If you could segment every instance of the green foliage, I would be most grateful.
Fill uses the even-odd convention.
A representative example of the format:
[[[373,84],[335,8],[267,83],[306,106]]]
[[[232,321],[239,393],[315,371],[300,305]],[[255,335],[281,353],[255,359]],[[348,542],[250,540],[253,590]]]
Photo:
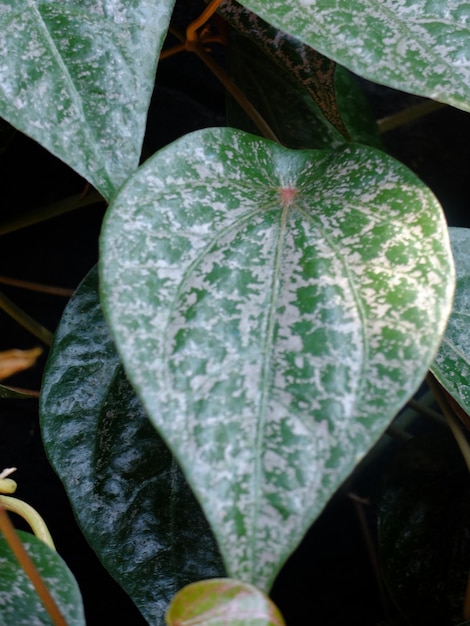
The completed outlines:
[[[101,311],[98,295],[97,272],[95,268],[84,280],[69,303],[56,334],[44,381],[41,405],[43,439],[53,466],[62,477],[77,518],[88,541],[108,570],[127,592],[150,623],[162,624],[166,606],[179,588],[201,578],[219,576],[225,573],[209,527],[171,454],[146,417],[124,374]]]
[[[457,270],[457,282],[455,298],[452,312],[445,335],[436,358],[431,368],[432,372],[443,386],[466,412],[470,414],[470,334],[467,330],[470,308],[470,233],[468,229],[456,228],[449,228],[451,243]]]
[[[33,588],[32,584],[19,564],[15,556],[0,533],[0,623],[4,626],[30,626],[34,624],[38,626],[51,626],[50,617]],[[39,539],[29,533],[19,532],[23,544],[42,578],[48,586],[61,612],[69,626],[86,626],[80,592],[77,584],[72,574],[58,554]]]
[[[101,286],[104,308],[127,372],[149,416],[176,455],[216,534],[229,575],[269,589],[278,571],[330,497],[420,383],[440,341],[452,294],[452,266],[440,209],[432,195],[410,172],[380,152],[353,144],[339,151],[292,151],[232,129],[208,129],[191,134],[160,151],[133,175],[109,208],[101,239]]]
[[[0,115],[14,127],[31,136],[85,177],[110,203],[101,238],[99,287],[94,272],[87,277],[64,314],[49,358],[41,398],[42,431],[48,456],[64,483],[86,537],[112,575],[122,584],[149,622],[163,626],[166,607],[179,588],[195,580],[226,574],[235,578],[235,610],[222,606],[221,581],[201,584],[202,596],[192,598],[197,624],[255,624],[254,617],[240,618],[251,599],[267,604],[260,590],[244,596],[248,581],[268,591],[276,575],[321,510],[422,381],[440,345],[453,302],[454,269],[444,217],[434,196],[412,173],[379,150],[350,142],[350,138],[379,146],[376,134],[344,69],[335,67],[335,61],[371,80],[470,110],[468,7],[462,2],[411,0],[399,3],[293,0],[222,2],[221,11],[240,32],[231,73],[290,149],[235,128],[201,130],[180,139],[138,166],[158,55],[166,35],[173,6],[172,0],[70,0],[6,1],[0,9]],[[456,257],[462,279],[450,333],[464,334],[466,263],[456,234]],[[440,357],[448,370],[441,380],[454,380],[459,341],[451,334],[454,352]],[[253,120],[245,95],[237,93],[227,75],[215,70]],[[264,607],[260,625],[281,624],[281,616]],[[171,608],[173,624],[194,618],[180,614],[186,595]],[[203,58],[207,57],[207,39],[189,45]],[[253,56],[253,70],[233,66],[246,60]],[[257,53],[249,52],[245,37],[253,40]]]
[[[168,626],[189,626],[193,624],[204,624],[208,626],[225,626],[228,618],[232,626],[285,626],[285,622],[277,609],[267,596],[251,585],[228,579],[214,579],[194,583],[186,587],[176,595],[171,604],[167,613],[166,620]]]

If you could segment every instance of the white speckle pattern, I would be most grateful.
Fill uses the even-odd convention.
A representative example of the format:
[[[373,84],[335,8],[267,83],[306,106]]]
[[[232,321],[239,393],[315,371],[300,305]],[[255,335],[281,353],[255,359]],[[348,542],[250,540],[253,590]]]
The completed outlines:
[[[450,238],[456,266],[457,276],[456,294],[453,308],[443,341],[433,364],[430,369],[444,387],[454,398],[467,414],[470,414],[470,334],[469,330],[470,314],[470,229],[460,228],[449,228]]]
[[[356,73],[375,82],[447,103],[470,112],[470,5],[468,0],[380,0],[335,0],[326,2],[317,0],[242,0],[241,4],[278,28],[296,37],[316,50]]]
[[[441,209],[431,192],[407,169],[376,150],[353,144],[339,151],[292,151],[232,129],[207,129],[181,139],[158,153],[127,183],[108,212],[102,235],[101,287],[105,311],[126,369],[152,420],[172,447],[217,536],[229,575],[268,589],[277,572],[329,498],[420,383],[438,347],[450,311],[453,288],[453,265]],[[298,190],[288,207],[281,201],[283,187]]]
[[[0,116],[40,143],[86,178],[108,199],[138,166],[148,107],[153,87],[158,56],[165,36],[173,6],[175,0],[60,0],[5,0],[0,9]]]
[[[0,626],[48,626],[52,623],[50,616],[34,588],[32,583],[18,562],[4,538],[0,532]],[[40,540],[30,533],[19,531],[20,537],[22,542],[57,604],[68,626],[85,626],[85,620],[81,595],[77,583],[72,574],[60,556]]]

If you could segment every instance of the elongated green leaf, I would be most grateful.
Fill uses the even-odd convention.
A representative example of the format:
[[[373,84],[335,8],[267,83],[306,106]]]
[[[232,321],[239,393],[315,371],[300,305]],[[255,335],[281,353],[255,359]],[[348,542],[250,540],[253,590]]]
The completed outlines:
[[[465,411],[470,415],[470,229],[460,228],[449,228],[452,250],[454,255],[457,275],[457,282],[455,298],[452,313],[441,345],[435,360],[430,369],[442,385]]]
[[[337,0],[333,2],[325,0],[242,0],[241,4],[275,26],[295,36],[323,54],[358,74],[375,82],[447,103],[470,112],[470,9],[467,0],[448,1],[406,0],[400,2],[385,0],[379,3],[374,0]]]
[[[375,149],[352,145],[337,151],[290,151],[268,141],[228,128],[199,131],[170,145],[144,165],[123,188],[107,214],[102,237],[101,288],[105,310],[130,379],[142,399],[150,417],[172,448],[215,531],[229,575],[268,589],[280,567],[335,490],[419,384],[438,347],[450,309],[453,290],[453,268],[445,224],[438,203],[429,190],[407,169]]]
[[[225,578],[200,581],[190,585],[181,590],[172,601],[166,617],[168,626],[247,626],[285,626],[285,623],[277,608],[267,596],[254,586],[234,580]]]
[[[98,297],[96,271],[92,271],[71,299],[59,327],[47,367],[41,398],[41,423],[44,442],[50,460],[64,483],[79,523],[87,539],[108,570],[127,592],[151,624],[162,625],[168,603],[179,588],[202,577],[222,575],[224,571],[210,530],[175,461],[145,416],[135,395],[125,378],[102,315]]]
[[[5,626],[50,626],[51,619],[27,576],[0,532],[0,625]],[[69,626],[85,626],[85,621],[81,595],[74,577],[64,562],[58,554],[33,535],[19,531],[20,538]]]
[[[36,140],[86,178],[108,199],[138,165],[149,103],[152,91],[158,55],[165,36],[174,0],[61,0],[5,0],[0,7],[0,115],[12,125]]]

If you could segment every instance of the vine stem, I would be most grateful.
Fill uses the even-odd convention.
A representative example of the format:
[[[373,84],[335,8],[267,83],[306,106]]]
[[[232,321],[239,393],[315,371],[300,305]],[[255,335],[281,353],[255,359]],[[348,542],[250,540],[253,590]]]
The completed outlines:
[[[17,534],[12,524],[4,507],[0,505],[0,529],[4,536],[6,541],[23,569],[29,578],[51,619],[54,626],[67,626],[67,623],[55,601],[33,562]]]
[[[206,51],[203,46],[197,39],[194,41],[187,41],[185,35],[180,31],[174,27],[170,27],[169,31],[183,43],[185,43],[185,50],[195,53],[221,83],[224,87],[237,102],[254,123],[264,137],[273,141],[279,144],[281,143],[279,139],[266,121],[248,99],[239,87],[233,82],[229,76],[217,62]]]
[[[447,106],[446,104],[430,100],[409,107],[392,115],[382,118],[377,121],[378,130],[380,134],[383,134],[434,112]]]
[[[69,298],[74,294],[74,290],[61,287],[46,285],[34,282],[17,279],[0,275],[0,284],[3,284],[23,289],[51,295]]]
[[[11,317],[35,336],[49,346],[52,343],[53,335],[50,331],[40,324],[15,304],[6,296],[0,292],[0,308]]]
[[[78,209],[105,201],[98,192],[93,190],[85,196],[81,193],[33,210],[25,214],[0,223],[0,236],[19,230]]]

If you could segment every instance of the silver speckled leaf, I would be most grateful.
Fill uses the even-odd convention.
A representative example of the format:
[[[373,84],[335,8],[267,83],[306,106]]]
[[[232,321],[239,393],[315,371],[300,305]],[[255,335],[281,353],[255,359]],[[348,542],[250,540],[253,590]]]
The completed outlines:
[[[262,0],[242,0],[241,4],[275,26],[295,36],[323,54],[369,80],[404,91],[430,97],[470,112],[470,4],[466,0],[353,0]]]
[[[470,229],[453,227],[449,229],[452,250],[454,255],[457,275],[457,281],[454,305],[443,340],[435,360],[430,369],[442,385],[453,397],[466,413],[470,415]]]
[[[0,626],[50,626],[52,622],[50,617],[35,590],[31,582],[0,532]],[[39,539],[29,533],[18,531],[20,538],[56,603],[68,626],[85,626],[85,619],[81,595],[77,582],[65,563],[57,553]]]
[[[216,534],[229,576],[269,589],[275,574],[334,492],[419,385],[437,349],[450,311],[453,291],[453,266],[444,219],[434,195],[405,167],[375,149],[352,144],[336,151],[294,151],[234,129],[206,129],[182,138],[150,159],[124,186],[107,213],[101,243],[101,289],[105,311],[128,374],[149,415],[178,458]]]
[[[152,92],[158,56],[169,22],[174,0],[33,0],[4,0],[0,5],[0,116],[17,128],[37,141],[87,179],[108,199],[138,165],[149,103]]]

